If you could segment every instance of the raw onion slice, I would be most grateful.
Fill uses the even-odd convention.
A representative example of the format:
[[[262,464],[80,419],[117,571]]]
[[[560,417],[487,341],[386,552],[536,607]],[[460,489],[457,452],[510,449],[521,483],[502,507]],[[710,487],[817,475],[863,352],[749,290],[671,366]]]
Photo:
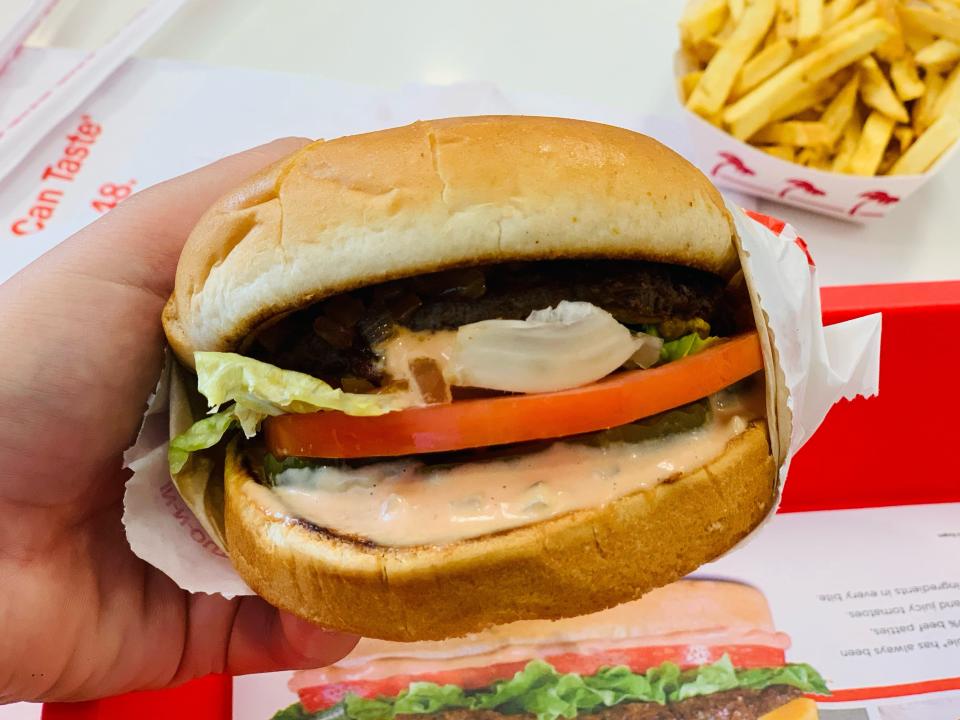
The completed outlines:
[[[648,369],[657,363],[660,359],[660,354],[664,341],[662,338],[648,334],[639,332],[634,333],[635,345],[635,351],[625,365],[629,368],[638,367],[644,369]]]
[[[463,326],[458,329],[452,367],[456,384],[512,392],[532,393],[558,391],[588,384],[606,376],[624,364],[639,348],[628,328],[619,323],[610,313],[589,303],[562,301],[556,307],[532,312],[526,320],[487,320]]]

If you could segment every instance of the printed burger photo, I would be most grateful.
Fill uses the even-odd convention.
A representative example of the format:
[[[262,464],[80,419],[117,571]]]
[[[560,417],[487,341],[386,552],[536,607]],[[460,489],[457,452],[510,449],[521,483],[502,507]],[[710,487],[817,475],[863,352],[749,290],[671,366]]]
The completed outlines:
[[[381,639],[414,641],[456,637],[517,620],[566,618],[614,607],[681,578],[730,549],[757,527],[775,505],[792,422],[772,337],[741,253],[734,217],[715,188],[688,162],[649,137],[620,128],[573,120],[527,117],[476,117],[439,120],[312,144],[256,175],[210,208],[188,238],[162,321],[176,358],[171,394],[170,467],[177,489],[250,588],[272,604],[323,626]]]
[[[351,656],[331,667],[294,673],[288,684],[300,701],[275,714],[274,720],[512,720],[554,720],[559,717],[598,720],[816,720],[819,716],[816,702],[804,694],[829,695],[822,677],[810,665],[785,662],[790,638],[775,630],[767,602],[761,590],[738,582],[710,580],[684,580],[653,591],[639,600],[584,617],[553,622],[525,620],[461,639],[441,642],[397,643],[363,639]]]

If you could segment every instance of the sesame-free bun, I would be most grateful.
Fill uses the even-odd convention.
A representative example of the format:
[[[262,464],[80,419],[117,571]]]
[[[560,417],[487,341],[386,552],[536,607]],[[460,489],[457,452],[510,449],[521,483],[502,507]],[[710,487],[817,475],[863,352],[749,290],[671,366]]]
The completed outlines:
[[[442,546],[387,547],[338,534],[334,528],[319,528],[285,515],[272,503],[270,491],[256,482],[247,457],[233,443],[228,450],[225,471],[225,514],[227,545],[232,563],[249,586],[273,605],[324,626],[378,639],[412,641],[462,636],[498,624],[527,619],[554,619],[586,614],[635,599],[654,588],[673,582],[732,547],[757,526],[770,510],[775,496],[776,470],[764,421],[756,421],[729,442],[724,452],[705,466],[601,506],[574,511],[537,523]]]
[[[714,186],[688,162],[653,139],[625,129],[576,120],[512,116],[488,116],[418,122],[405,127],[313,143],[247,180],[209,209],[192,232],[181,255],[174,291],[162,315],[167,336],[180,361],[193,367],[193,352],[235,350],[264,323],[336,293],[386,280],[464,265],[514,260],[581,257],[628,258],[680,264],[724,275],[737,267],[733,222]]]

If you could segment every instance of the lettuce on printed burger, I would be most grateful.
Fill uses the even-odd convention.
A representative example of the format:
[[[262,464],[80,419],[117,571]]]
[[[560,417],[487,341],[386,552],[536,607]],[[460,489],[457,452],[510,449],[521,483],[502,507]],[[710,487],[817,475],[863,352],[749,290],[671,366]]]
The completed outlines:
[[[621,129],[573,120],[512,117],[446,119],[310,145],[254,177],[209,210],[187,240],[164,317],[166,334],[181,364],[174,372],[170,464],[177,487],[249,585],[273,604],[326,626],[389,639],[442,638],[524,618],[555,618],[581,614],[626,601],[682,576],[731,547],[754,528],[772,507],[787,421],[766,328],[740,266],[734,222],[715,189],[688,163],[650,138]]]

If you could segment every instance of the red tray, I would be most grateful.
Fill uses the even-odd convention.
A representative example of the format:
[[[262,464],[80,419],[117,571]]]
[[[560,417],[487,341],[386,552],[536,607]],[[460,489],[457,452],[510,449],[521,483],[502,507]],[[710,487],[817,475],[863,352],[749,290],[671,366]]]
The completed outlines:
[[[795,459],[779,512],[785,512],[960,501],[960,488],[952,473],[943,471],[954,420],[953,409],[960,397],[960,332],[960,282],[929,283],[825,288],[822,293],[824,323],[830,324],[877,312],[883,312],[883,334],[881,346],[881,394],[875,398],[841,403],[832,409],[821,428]],[[171,690],[137,693],[102,700],[73,704],[46,704],[43,709],[43,720],[164,720],[181,717],[228,720],[232,717],[232,682],[227,676],[210,676]]]

